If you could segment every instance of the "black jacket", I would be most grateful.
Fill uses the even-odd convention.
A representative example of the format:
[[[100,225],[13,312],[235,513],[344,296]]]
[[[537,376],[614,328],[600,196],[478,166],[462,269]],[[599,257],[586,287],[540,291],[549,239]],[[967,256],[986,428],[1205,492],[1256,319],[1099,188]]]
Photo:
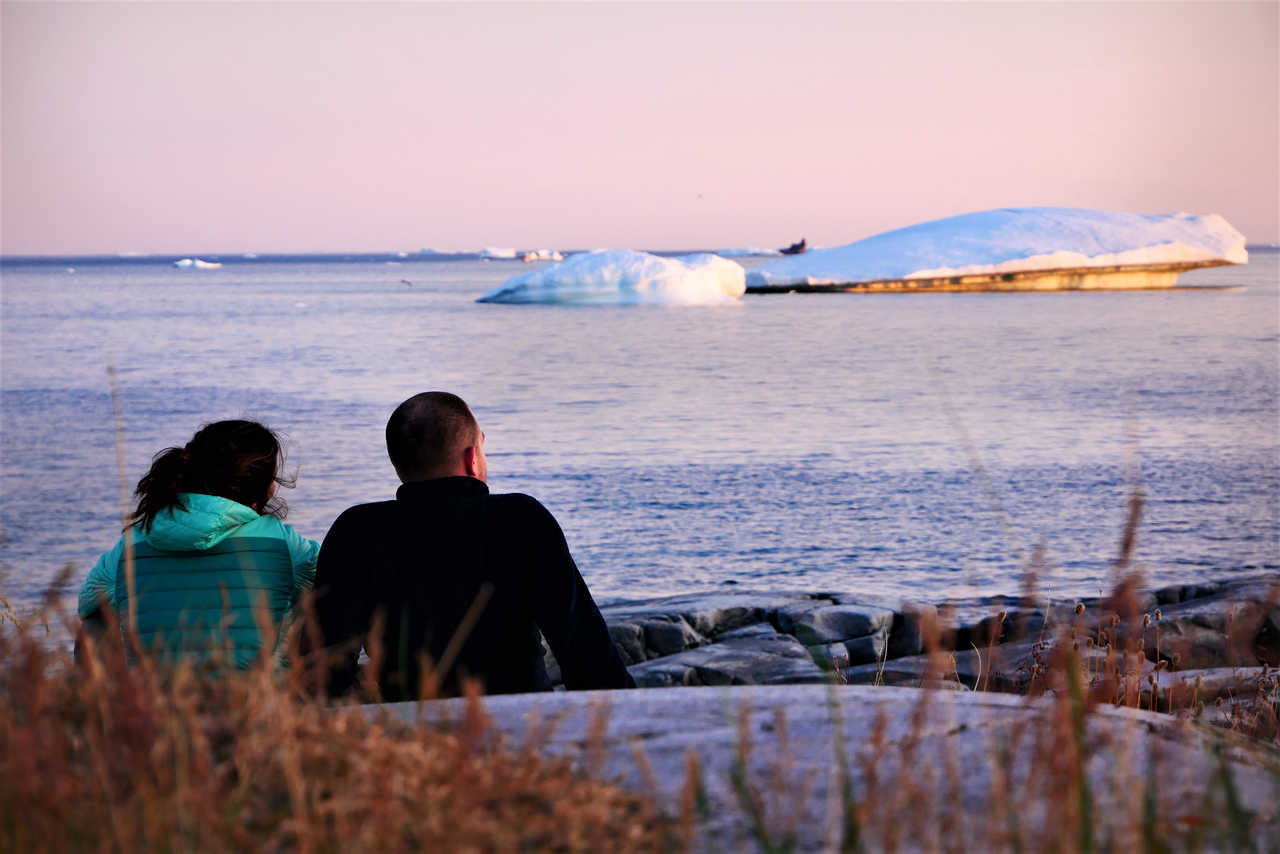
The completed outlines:
[[[331,657],[327,691],[335,695],[346,692],[357,679],[357,655],[362,644],[373,661],[381,655],[379,685],[383,701],[418,699],[423,662],[431,668],[440,663],[472,604],[483,607],[439,685],[443,695],[457,694],[462,677],[479,678],[488,694],[549,690],[551,684],[544,666],[539,629],[557,658],[565,686],[570,689],[634,687],[554,517],[534,498],[521,494],[491,495],[484,482],[466,476],[402,484],[394,501],[357,505],[340,514],[325,538],[319,555],[315,582],[318,625]],[[381,637],[372,636],[374,623],[382,625]]]

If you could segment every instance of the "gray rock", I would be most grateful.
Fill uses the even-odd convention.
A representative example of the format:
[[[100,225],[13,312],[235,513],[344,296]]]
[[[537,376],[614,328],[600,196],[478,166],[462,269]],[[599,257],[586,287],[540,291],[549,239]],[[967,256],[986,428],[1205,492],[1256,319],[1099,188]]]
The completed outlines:
[[[842,642],[832,644],[822,644],[807,647],[811,657],[818,666],[826,671],[834,671],[847,669],[850,665],[848,650]]]
[[[843,643],[850,665],[859,665],[869,662],[878,662],[885,654],[889,639],[889,627],[885,626],[872,634],[850,639]]]
[[[973,687],[979,679],[979,670],[976,657],[973,651],[956,653],[941,651],[932,658],[927,654],[886,661],[882,666],[878,661],[850,668],[841,675],[842,680],[849,684],[876,684],[915,687]]]
[[[1280,607],[1280,585],[1266,578],[1218,585],[1202,585],[1208,592],[1162,608],[1162,617],[1144,629],[1130,628],[1126,635],[1142,629],[1144,646],[1150,658],[1155,659],[1157,632],[1159,637],[1159,657],[1172,660],[1179,655],[1178,669],[1199,669],[1226,666],[1252,666],[1262,662],[1275,663],[1280,657],[1280,620],[1275,614]]]
[[[918,687],[924,684],[962,686],[966,688],[1021,694],[1031,688],[1037,665],[1043,668],[1051,656],[1052,643],[1032,642],[998,645],[983,650],[939,651],[933,659],[927,654],[885,661],[882,671],[878,662],[848,668],[840,677],[849,684],[874,684],[879,677],[880,684]],[[1100,650],[1080,649],[1079,654],[1089,673],[1101,673],[1105,652]],[[1154,665],[1136,654],[1130,663],[1139,677],[1154,671]]]
[[[542,642],[544,654],[544,666],[547,672],[549,678],[553,685],[561,684],[563,680],[560,668],[557,660],[544,639]]]
[[[673,619],[656,619],[644,620],[639,624],[643,631],[645,649],[647,653],[646,658],[652,658],[671,655],[703,644],[707,641],[682,618],[677,617]]]
[[[791,636],[776,634],[732,639],[633,666],[630,671],[640,685],[647,686],[676,684],[689,685],[711,685],[780,684],[827,681],[827,677],[812,659],[808,651]]]
[[[938,615],[936,606],[911,603],[900,612],[895,613],[890,630],[887,657],[896,658],[919,654],[924,651],[924,639],[923,628],[927,623],[937,620]]]
[[[1157,692],[1157,711],[1193,710],[1196,703],[1211,703],[1220,697],[1229,698],[1235,697],[1254,699],[1260,691],[1266,694],[1275,691],[1280,673],[1259,667],[1247,668],[1216,668],[1171,672],[1163,670],[1155,674],[1156,681],[1154,687]],[[1142,699],[1144,707],[1153,708],[1151,697],[1152,685],[1144,680]]]
[[[1229,593],[1190,600],[1162,610],[1164,622],[1176,622],[1197,625],[1225,635],[1230,627],[1233,632],[1253,633],[1259,628],[1268,610],[1263,603],[1253,599],[1240,599],[1231,597]]]
[[[894,615],[894,611],[882,607],[853,604],[822,607],[798,617],[795,622],[794,633],[797,640],[806,645],[815,645],[840,641],[871,634],[877,631],[891,627]]]
[[[766,620],[777,609],[795,601],[808,598],[806,593],[786,594],[725,593],[717,592],[666,597],[640,602],[621,603],[600,608],[607,623],[634,622],[664,618],[668,620],[682,619],[701,635],[708,638],[754,623]]]
[[[819,609],[833,605],[832,599],[824,598],[815,598],[793,601],[774,609],[771,616],[773,624],[780,632],[793,635],[796,633],[796,621]]]
[[[608,631],[625,664],[629,665],[641,662],[647,659],[644,632],[640,625],[633,623],[616,623],[608,625]]]
[[[1179,670],[1187,670],[1239,666],[1253,666],[1260,663],[1254,655],[1252,644],[1232,643],[1226,634],[1191,621],[1176,620],[1161,622],[1158,628],[1158,648],[1156,626],[1150,627],[1145,633],[1144,643],[1146,656],[1152,661],[1156,660],[1158,650],[1159,658],[1169,661]]]
[[[639,688],[655,688],[675,686],[696,686],[701,684],[697,677],[697,673],[695,669],[673,658],[650,661],[629,669]]]
[[[1280,667],[1280,606],[1272,608],[1255,638],[1255,654],[1258,659],[1272,667]]]
[[[774,626],[765,622],[759,622],[728,631],[717,636],[715,641],[720,642],[735,639],[767,636],[771,637],[779,633]]]

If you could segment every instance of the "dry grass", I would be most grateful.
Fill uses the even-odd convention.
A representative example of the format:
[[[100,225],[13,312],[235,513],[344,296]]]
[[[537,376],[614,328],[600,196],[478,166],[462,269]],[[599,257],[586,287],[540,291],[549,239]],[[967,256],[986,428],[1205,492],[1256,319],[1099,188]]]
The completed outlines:
[[[186,667],[164,670],[145,657],[129,666],[119,645],[103,644],[78,667],[67,653],[46,649],[39,630],[10,614],[0,638],[0,851],[565,851],[657,851],[672,847],[671,825],[650,801],[586,776],[567,763],[496,743],[477,697],[459,722],[443,726],[408,726],[349,707],[326,707],[303,696],[299,668],[280,674],[266,666],[209,677]]]

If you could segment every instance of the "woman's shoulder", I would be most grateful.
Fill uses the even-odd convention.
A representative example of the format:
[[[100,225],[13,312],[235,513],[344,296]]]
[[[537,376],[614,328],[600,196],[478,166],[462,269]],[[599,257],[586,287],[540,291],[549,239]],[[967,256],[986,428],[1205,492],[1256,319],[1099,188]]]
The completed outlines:
[[[277,517],[269,514],[263,514],[239,527],[236,533],[237,536],[268,536],[280,538],[290,538],[299,536],[294,527]]]

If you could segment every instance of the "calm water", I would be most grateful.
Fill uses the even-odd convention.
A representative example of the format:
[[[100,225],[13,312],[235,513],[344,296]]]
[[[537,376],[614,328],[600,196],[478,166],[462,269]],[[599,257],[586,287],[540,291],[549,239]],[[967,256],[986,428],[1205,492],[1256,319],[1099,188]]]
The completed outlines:
[[[119,498],[107,365],[118,365],[130,488],[159,448],[184,442],[201,422],[228,417],[258,417],[286,434],[298,480],[289,521],[316,539],[346,505],[391,497],[397,483],[382,446],[382,425],[397,402],[423,389],[449,389],[471,401],[487,433],[492,488],[535,494],[558,516],[590,587],[603,599],[722,588],[841,590],[932,598],[1017,591],[1028,549],[1041,540],[1048,548],[1050,589],[1067,596],[1097,593],[1119,538],[1128,484],[1139,480],[1149,497],[1137,551],[1154,584],[1280,569],[1279,255],[1257,251],[1248,267],[1198,271],[1182,282],[1248,285],[1244,292],[765,296],[715,308],[502,306],[475,304],[475,297],[527,265],[476,261],[230,261],[219,271],[181,270],[156,262],[8,264],[3,268],[3,479],[0,590],[21,608],[32,604],[62,566],[75,566],[70,592],[120,531]]]

